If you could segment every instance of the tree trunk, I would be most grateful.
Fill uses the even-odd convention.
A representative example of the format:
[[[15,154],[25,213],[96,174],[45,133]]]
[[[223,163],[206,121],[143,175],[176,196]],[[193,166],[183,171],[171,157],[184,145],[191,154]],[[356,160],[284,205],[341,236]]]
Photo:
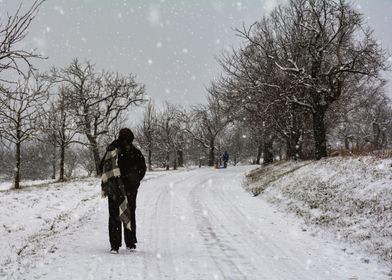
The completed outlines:
[[[173,170],[177,170],[177,159],[178,151],[174,151],[173,164]]]
[[[95,137],[91,135],[87,135],[90,145],[90,149],[93,155],[95,167],[97,177],[98,176],[103,175],[101,174],[100,165],[101,159],[100,157],[98,144]]]
[[[183,167],[184,166],[183,151],[181,150],[177,152],[178,158],[178,165],[179,167]]]
[[[287,148],[286,153],[287,159],[296,159],[296,150],[290,138],[288,137],[284,140],[286,140],[286,144]]]
[[[170,154],[168,150],[166,153],[166,164],[165,162],[166,166],[166,170],[169,170],[170,168]]]
[[[56,177],[56,158],[57,160],[56,155],[56,147],[57,149],[56,145],[53,145],[52,163],[52,179],[55,179]]]
[[[16,147],[16,151],[15,158],[16,162],[15,167],[14,187],[15,189],[19,189],[20,187],[20,171],[21,155],[20,146],[21,148],[20,140],[17,140]]]
[[[345,147],[346,150],[350,150],[350,141],[349,137],[346,136],[344,139],[344,143]]]
[[[64,181],[64,171],[65,155],[65,144],[62,142],[60,146],[60,170],[59,181],[62,182]]]
[[[148,170],[151,171],[152,171],[152,150],[150,149],[148,149]]]
[[[287,149],[286,154],[287,158],[293,160],[297,160],[299,157],[300,152],[299,151],[299,145],[300,133],[296,132],[291,132],[289,137],[286,138]]]
[[[273,144],[273,140],[269,139],[264,139],[263,152],[263,165],[267,165],[272,163],[273,161],[273,154],[272,150]]]
[[[374,121],[372,125],[373,133],[373,141],[372,145],[373,150],[377,150],[380,149],[380,142],[381,130],[379,124],[375,122]]]
[[[312,114],[313,116],[313,127],[315,146],[315,156],[316,160],[320,160],[322,158],[327,157],[327,149],[326,132],[324,120],[325,112],[325,110],[316,110],[316,112]]]
[[[64,173],[65,153],[65,147],[66,143],[65,143],[66,123],[66,117],[64,105],[64,102],[62,102],[62,105],[60,109],[61,111],[61,121],[60,148],[60,174],[59,181],[62,182],[64,181]]]
[[[262,153],[262,145],[260,142],[257,148],[257,152],[256,163],[258,166],[260,163],[260,161]]]
[[[208,166],[214,166],[215,156],[214,157],[215,152],[214,141],[215,143],[214,139],[210,139],[209,153]]]

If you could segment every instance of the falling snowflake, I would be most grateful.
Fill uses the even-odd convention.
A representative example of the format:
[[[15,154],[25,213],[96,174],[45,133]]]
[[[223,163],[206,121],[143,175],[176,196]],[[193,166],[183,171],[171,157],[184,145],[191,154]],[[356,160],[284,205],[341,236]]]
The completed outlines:
[[[64,15],[65,13],[63,9],[64,8],[62,8],[58,6],[57,6],[53,9],[56,11],[61,15]]]
[[[150,5],[148,14],[147,19],[153,27],[154,26],[159,26],[161,22],[161,17],[159,7],[156,5]]]

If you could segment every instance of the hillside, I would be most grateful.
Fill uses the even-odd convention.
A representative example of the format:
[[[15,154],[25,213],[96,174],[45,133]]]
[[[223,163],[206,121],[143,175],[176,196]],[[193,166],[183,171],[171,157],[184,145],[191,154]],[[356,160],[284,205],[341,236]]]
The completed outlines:
[[[254,195],[273,203],[279,207],[294,213],[305,221],[304,230],[316,231],[320,234],[330,233],[336,238],[351,242],[359,249],[375,254],[380,258],[392,264],[392,159],[382,159],[374,157],[336,157],[314,162],[310,161],[298,162],[281,162],[255,170],[248,174],[245,188]]]

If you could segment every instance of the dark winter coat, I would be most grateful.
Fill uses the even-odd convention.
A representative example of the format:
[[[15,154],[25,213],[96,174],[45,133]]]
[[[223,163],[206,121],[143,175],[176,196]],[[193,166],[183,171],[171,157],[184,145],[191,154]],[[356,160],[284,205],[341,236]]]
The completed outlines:
[[[131,143],[127,143],[118,139],[117,139],[108,146],[107,151],[111,151],[117,148],[119,152],[118,157],[118,165],[120,169],[121,177],[127,190],[128,191],[137,190],[140,184],[140,182],[144,177],[146,170],[146,166],[144,157],[140,151]]]
[[[229,155],[227,151],[225,151],[223,155],[223,161],[226,162],[229,160]]]

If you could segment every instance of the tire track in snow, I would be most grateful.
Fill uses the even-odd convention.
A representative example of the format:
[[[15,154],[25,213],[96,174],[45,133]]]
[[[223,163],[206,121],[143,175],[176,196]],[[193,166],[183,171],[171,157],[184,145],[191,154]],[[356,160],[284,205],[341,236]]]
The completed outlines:
[[[255,238],[253,231],[249,230],[245,219],[237,215],[236,211],[233,210],[233,205],[229,205],[225,199],[222,199],[217,191],[221,189],[220,185],[210,183],[206,186],[196,187],[192,190],[192,202],[195,212],[195,217],[199,222],[200,233],[204,236],[208,249],[213,257],[222,274],[223,278],[229,277],[235,279],[259,279],[263,276],[256,274],[261,270],[256,260],[261,260],[265,263],[269,263],[268,268],[274,272],[275,279],[284,279],[281,269],[277,269],[273,254],[277,252],[264,244],[259,244]],[[265,258],[265,251],[260,252],[257,248],[267,249],[272,258]],[[213,182],[215,178],[210,177],[209,181]],[[306,279],[306,277],[301,277],[301,279]]]
[[[171,187],[179,183],[186,181],[189,178],[182,176],[180,179],[163,186],[156,186],[156,191],[159,191],[158,196],[152,200],[149,196],[149,205],[152,205],[156,209],[150,212],[153,214],[146,217],[147,211],[144,210],[143,221],[149,221],[148,228],[148,235],[144,238],[150,243],[152,251],[148,254],[147,252],[144,257],[144,262],[143,279],[151,279],[158,276],[161,279],[174,276],[175,274],[173,267],[173,261],[170,249],[170,244],[172,241],[169,235],[169,231],[172,230],[171,221],[172,198],[170,192]],[[166,270],[170,268],[170,273]]]
[[[224,237],[217,233],[214,229],[213,223],[209,219],[213,215],[211,210],[202,203],[201,202],[201,196],[195,194],[198,187],[195,187],[191,194],[191,202],[193,206],[194,210],[194,217],[198,220],[199,226],[199,234],[204,238],[205,245],[216,265],[220,272],[222,277],[225,277],[228,271],[231,271],[230,277],[234,279],[246,279],[246,275],[241,271],[235,263],[231,260],[232,256],[229,252],[233,252],[238,253],[235,249],[231,247],[229,243],[226,242]],[[222,253],[226,257],[222,259]],[[206,213],[208,213],[208,218],[206,214]],[[235,271],[232,271],[234,267]]]
[[[303,233],[281,214],[275,213],[273,209],[260,199],[251,197],[240,186],[242,175],[249,167],[239,167],[219,171],[205,168],[194,171],[183,171],[146,182],[139,191],[137,213],[139,242],[137,252],[130,253],[120,250],[120,255],[108,255],[107,234],[103,228],[107,228],[107,210],[101,207],[83,226],[72,228],[75,232],[68,234],[59,234],[54,239],[62,245],[64,251],[56,253],[57,259],[50,262],[53,257],[49,253],[45,263],[45,269],[37,268],[28,273],[17,273],[23,277],[32,276],[38,279],[198,279],[266,279],[270,280],[291,279],[349,279],[356,275],[371,275],[366,271],[366,265],[357,262],[352,258],[348,260],[338,258],[347,257],[336,249],[331,249],[329,253],[324,254],[330,244],[316,241],[307,233]],[[314,269],[307,270],[306,260],[311,257],[321,259]],[[329,277],[323,274],[328,267],[338,267]],[[379,276],[358,278],[352,279],[385,279]],[[92,202],[85,206],[90,207],[95,208]],[[31,263],[35,257],[27,256]],[[91,235],[93,229],[96,235]],[[356,274],[356,269],[362,272]]]
[[[211,192],[215,193],[213,202],[207,200],[203,206],[207,208],[217,204],[221,207],[215,207],[211,216],[217,224],[220,221],[226,221],[226,223],[221,223],[219,229],[225,232],[223,235],[234,240],[237,245],[236,251],[242,260],[241,265],[248,268],[246,276],[256,279],[263,276],[256,273],[260,271],[260,263],[262,262],[264,266],[268,266],[269,274],[272,273],[276,279],[285,279],[287,276],[287,272],[301,279],[306,279],[310,278],[301,269],[302,264],[297,262],[295,257],[289,255],[278,246],[276,245],[275,241],[264,235],[262,231],[258,230],[260,226],[253,222],[248,216],[244,215],[242,211],[238,206],[237,201],[233,200],[230,190],[225,188],[224,182],[220,182],[218,177],[218,184],[213,190],[205,188],[203,196],[206,198],[211,197]],[[282,267],[277,265],[277,260],[290,260]]]

